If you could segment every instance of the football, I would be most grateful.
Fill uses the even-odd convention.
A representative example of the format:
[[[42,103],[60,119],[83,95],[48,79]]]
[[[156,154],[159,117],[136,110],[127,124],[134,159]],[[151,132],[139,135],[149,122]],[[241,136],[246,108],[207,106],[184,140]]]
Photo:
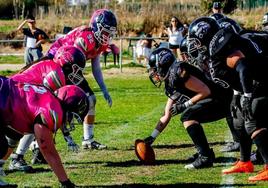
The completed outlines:
[[[155,154],[153,149],[150,145],[146,144],[145,144],[144,140],[138,139],[135,142],[135,153],[138,158],[143,164],[147,165],[151,165],[155,163]]]

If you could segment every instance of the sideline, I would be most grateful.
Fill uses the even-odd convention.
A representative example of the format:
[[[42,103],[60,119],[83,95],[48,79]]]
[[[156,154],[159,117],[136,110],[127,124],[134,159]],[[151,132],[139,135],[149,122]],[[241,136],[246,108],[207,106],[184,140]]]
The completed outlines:
[[[23,64],[0,64],[0,71],[8,70],[15,71],[19,70],[23,67],[25,66],[24,62]]]

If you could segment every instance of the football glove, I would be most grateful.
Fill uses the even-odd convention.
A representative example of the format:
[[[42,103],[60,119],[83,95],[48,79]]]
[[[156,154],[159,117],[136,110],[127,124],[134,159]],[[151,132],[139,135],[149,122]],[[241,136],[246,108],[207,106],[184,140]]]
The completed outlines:
[[[252,98],[250,97],[243,96],[242,105],[242,113],[245,121],[248,121],[253,119],[252,106],[251,108],[252,104]]]
[[[233,97],[230,105],[231,113],[233,118],[237,118],[237,110],[240,109],[241,109],[240,104],[241,95],[233,95]]]
[[[67,180],[59,183],[61,183],[61,188],[75,188],[76,187],[74,183],[72,183],[69,179]]]
[[[68,151],[77,152],[79,151],[79,146],[76,144],[71,136],[72,135],[67,135],[69,136],[64,136],[64,138],[67,144],[68,150]]]
[[[155,138],[151,136],[147,137],[144,139],[145,144],[152,145],[152,144],[155,140]]]
[[[112,99],[109,93],[107,92],[109,91],[104,91],[106,92],[103,92],[104,97],[106,101],[110,108],[112,105]]]
[[[181,113],[187,108],[185,104],[178,103],[174,103],[176,104],[173,104],[169,110],[172,116],[174,116]]]

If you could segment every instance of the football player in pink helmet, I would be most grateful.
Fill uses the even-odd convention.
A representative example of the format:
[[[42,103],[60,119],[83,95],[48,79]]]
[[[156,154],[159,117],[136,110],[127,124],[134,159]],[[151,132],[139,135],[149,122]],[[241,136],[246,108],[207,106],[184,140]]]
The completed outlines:
[[[85,66],[85,58],[83,53],[78,49],[72,46],[62,46],[58,51],[55,56],[53,60],[44,60],[37,63],[33,64],[23,71],[14,75],[9,78],[22,83],[27,83],[39,85],[42,85],[48,88],[49,90],[54,91],[68,84],[68,85],[72,84],[77,85],[81,83],[84,78],[82,74],[82,71]],[[28,171],[32,169],[24,160],[24,156],[34,138],[34,134],[26,134],[20,141],[16,151],[11,157],[9,168],[11,170]],[[73,140],[71,136],[68,131],[64,131],[64,137],[67,143],[68,147],[71,151],[78,151],[78,146]],[[32,164],[45,162],[41,154],[37,144],[33,151],[34,154]]]
[[[42,154],[54,172],[61,184],[66,187],[73,187],[75,186],[68,178],[63,166],[59,155],[54,145],[54,135],[58,129],[66,125],[66,113],[74,113],[81,118],[83,119],[88,110],[89,102],[85,93],[79,87],[72,85],[63,87],[56,91],[56,96],[44,87],[42,86],[20,83],[5,77],[0,77],[0,131],[0,141],[1,145],[0,150],[0,171],[5,161],[10,156],[9,148],[15,145],[20,138],[25,134],[34,134],[40,147]],[[7,185],[0,176],[2,186],[3,185]]]
[[[88,26],[83,26],[75,28],[64,36],[55,41],[50,48],[47,53],[47,57],[53,58],[58,50],[61,46],[70,45],[74,46],[80,49],[85,55],[87,60],[91,58],[92,73],[102,92],[105,99],[110,107],[112,106],[112,99],[107,88],[105,82],[104,84],[103,76],[100,65],[100,54],[106,50],[110,42],[115,34],[117,26],[117,20],[113,12],[109,10],[105,9],[99,9],[93,13]],[[84,120],[84,132],[82,144],[83,148],[100,149],[106,148],[106,146],[94,140],[94,132],[95,112],[96,98],[94,94],[87,81],[83,79],[83,81],[79,86],[85,91],[88,96],[89,100],[92,101],[88,114]]]

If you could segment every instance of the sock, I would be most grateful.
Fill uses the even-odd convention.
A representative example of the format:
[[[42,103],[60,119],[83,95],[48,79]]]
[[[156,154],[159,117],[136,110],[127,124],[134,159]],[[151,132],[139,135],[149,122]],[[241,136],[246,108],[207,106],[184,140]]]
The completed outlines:
[[[257,147],[257,148],[261,155],[263,159],[265,164],[268,164],[268,146],[267,148],[268,142],[267,138],[268,136],[267,131],[262,131],[258,134],[257,134],[253,140]]]
[[[24,155],[28,149],[30,145],[34,138],[34,135],[32,134],[27,134],[29,135],[24,135],[20,140],[19,144],[16,151],[16,154],[24,156]]]
[[[240,137],[240,160],[244,162],[246,162],[250,160],[251,150],[252,143],[252,139],[250,137],[246,132],[247,131],[243,131],[243,132]]]
[[[85,123],[83,124],[84,136],[84,140],[89,140],[90,142],[94,141],[93,137],[94,139],[94,134],[93,129],[94,131],[94,126],[93,124],[89,124]]]
[[[237,131],[234,127],[234,121],[232,116],[230,115],[229,114],[226,118],[226,121],[232,136],[234,142],[239,142],[239,137]]]
[[[210,152],[210,148],[209,147],[208,142],[203,129],[201,125],[199,124],[192,124],[186,129],[193,142],[195,146],[199,152],[201,154],[205,156],[209,156]]]

